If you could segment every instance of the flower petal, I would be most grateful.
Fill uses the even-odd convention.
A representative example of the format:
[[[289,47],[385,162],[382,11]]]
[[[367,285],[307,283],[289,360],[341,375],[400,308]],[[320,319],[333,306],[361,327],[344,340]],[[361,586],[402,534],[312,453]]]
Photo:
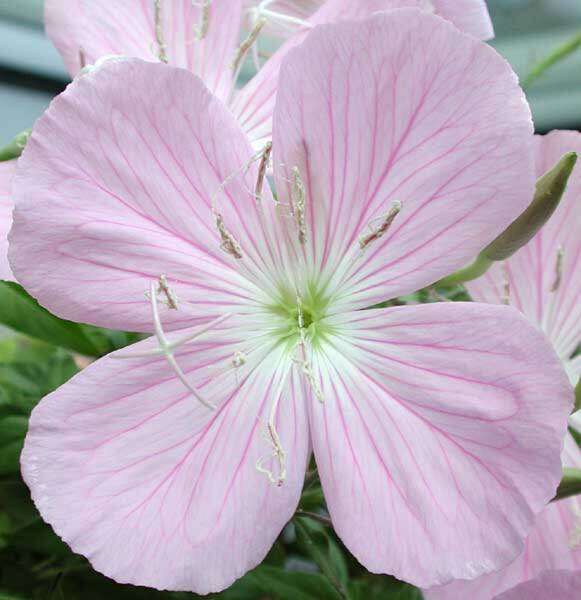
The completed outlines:
[[[101,57],[108,55],[123,55],[153,61],[159,60],[160,50],[156,35],[155,4],[154,0],[109,0],[105,1],[85,0],[47,0],[45,4],[45,18],[47,33],[61,54],[72,76],[76,75],[81,67],[81,53],[86,64],[91,64]],[[242,13],[241,0],[213,0],[210,4],[207,31],[203,38],[199,39],[199,30],[202,25],[203,2],[193,2],[189,0],[160,0],[161,22],[163,33],[162,38],[168,62],[175,66],[188,69],[202,78],[210,90],[223,99],[228,97],[232,84],[232,71],[229,65],[239,41]]]
[[[74,81],[38,122],[20,160],[14,183],[15,221],[11,236],[11,260],[19,281],[43,304],[61,317],[119,329],[152,331],[149,302],[145,295],[152,281],[165,274],[178,296],[180,310],[165,310],[164,321],[169,328],[190,326],[198,318],[222,314],[226,310],[244,311],[250,302],[258,303],[272,284],[268,279],[275,269],[274,243],[264,241],[274,203],[267,185],[264,189],[262,207],[253,194],[258,169],[245,136],[227,109],[189,72],[160,64],[128,59],[108,63]],[[242,260],[223,251],[215,214],[222,214],[225,228],[241,246]]]
[[[410,8],[377,15],[361,24],[342,24],[317,28],[286,60],[281,77],[285,84],[278,93],[274,136],[275,166],[282,164],[276,187],[283,202],[290,198],[290,169],[297,166],[307,187],[307,224],[311,259],[317,268],[326,271],[332,288],[341,287],[342,302],[349,308],[363,307],[416,290],[463,266],[522,212],[532,197],[534,182],[530,111],[509,65],[490,47],[462,33],[442,19]],[[361,250],[362,239],[380,228],[396,201],[403,206],[387,233]]]
[[[556,570],[552,571],[547,571],[534,580],[521,584],[499,596],[494,600],[546,600],[550,598],[552,600],[574,600],[578,597],[581,584],[581,571],[575,571]]]
[[[0,162],[0,280],[4,280],[15,281],[8,260],[8,233],[11,227],[12,223],[13,200],[12,199],[12,181],[16,166],[16,159],[10,161]]]
[[[191,384],[217,405],[213,412],[198,402],[179,381],[163,358],[118,358],[155,347],[151,339],[97,361],[43,401],[34,409],[22,457],[23,474],[41,515],[75,551],[86,556],[97,570],[118,581],[157,588],[205,593],[221,590],[261,561],[297,506],[309,454],[308,427],[300,382],[291,376],[279,350],[254,344],[238,326],[225,325],[176,352],[176,358]],[[272,485],[256,468],[258,459],[270,456],[271,448],[263,432],[272,404],[281,393],[275,420],[286,456],[287,477],[281,486]],[[248,362],[238,370],[231,366],[235,351],[246,351]]]
[[[449,20],[453,23],[461,30],[483,40],[488,40],[494,37],[494,30],[485,0],[430,0],[433,4],[437,13],[441,16]]]
[[[424,591],[425,600],[456,600],[460,598],[469,598],[473,600],[489,600],[523,582],[536,578],[547,570],[581,570],[581,507],[577,498],[570,498],[549,504],[538,517],[533,531],[526,541],[524,552],[505,569],[484,576],[472,581],[457,581],[445,586]],[[581,452],[571,435],[567,434],[565,445],[563,465],[570,467],[581,467]]]
[[[289,51],[304,41],[310,29],[317,25],[342,21],[352,21],[365,18],[377,12],[409,7],[433,11],[452,22],[462,30],[485,39],[493,35],[487,10],[483,0],[463,0],[450,2],[449,0],[416,0],[368,0],[364,2],[353,2],[353,0],[328,0],[324,2],[318,2],[320,8],[315,12],[312,6],[300,16],[310,27],[297,27],[294,34],[267,62],[251,81],[237,94],[233,102],[232,109],[252,141],[257,145],[272,137],[272,121],[281,65]],[[291,7],[282,6],[279,11],[294,15]],[[277,10],[269,4],[268,9]],[[290,5],[295,3],[284,2]]]
[[[318,362],[325,403],[314,403],[309,414],[315,455],[329,510],[337,533],[361,563],[374,572],[388,573],[422,587],[450,582],[451,578],[473,578],[504,566],[518,555],[537,515],[554,494],[562,472],[559,457],[572,400],[572,391],[558,359],[542,335],[513,309],[469,303],[443,303],[378,310],[360,311],[329,319],[339,333],[324,346]]]
[[[562,360],[567,361],[581,341],[581,238],[581,168],[577,167],[572,173],[568,187],[555,213],[531,242],[503,263],[494,264],[484,276],[466,285],[474,300],[493,303],[509,302],[523,313],[529,320],[542,328],[552,342]],[[581,152],[581,133],[574,131],[555,131],[545,136],[536,136],[536,173],[539,177],[552,168],[565,153],[572,151]]]

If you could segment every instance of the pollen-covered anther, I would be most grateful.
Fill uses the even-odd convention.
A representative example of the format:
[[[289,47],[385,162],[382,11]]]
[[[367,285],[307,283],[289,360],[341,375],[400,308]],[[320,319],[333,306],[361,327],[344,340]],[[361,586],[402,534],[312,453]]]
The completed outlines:
[[[226,227],[222,216],[220,213],[216,213],[215,218],[216,222],[216,226],[220,235],[221,241],[220,247],[223,251],[237,259],[242,259],[243,255],[240,245]]]
[[[211,0],[201,0],[201,2],[195,1],[197,0],[192,0],[192,6],[200,6],[201,12],[200,23],[196,30],[195,34],[197,39],[201,40],[205,38],[208,32],[210,12]]]
[[[276,474],[270,469],[264,467],[264,463],[269,457],[262,457],[257,460],[256,465],[257,471],[266,475],[271,483],[279,487],[283,484],[286,478],[286,454],[283,448],[277,431],[272,416],[266,428],[265,438],[272,448],[271,456],[277,460],[278,464],[278,474]]]
[[[164,39],[163,24],[161,4],[161,0],[154,0],[154,23],[155,35],[158,51],[158,57],[160,61],[166,63],[168,62],[167,51],[167,46]]]
[[[83,48],[79,48],[78,53],[80,69],[84,69],[87,65],[87,61],[85,52],[84,52]]]
[[[556,259],[555,264],[555,278],[551,287],[550,292],[557,292],[559,289],[562,282],[563,270],[564,253],[564,249],[560,246],[557,251]]]
[[[298,238],[301,245],[304,245],[306,241],[306,222],[305,218],[306,204],[306,192],[304,184],[301,177],[299,169],[295,166],[292,170],[291,206],[291,212],[295,218],[298,230]]]
[[[311,365],[308,361],[303,361],[301,365],[301,370],[308,382],[315,397],[319,402],[324,403],[324,397],[318,381],[317,380]]]
[[[397,216],[400,212],[402,208],[402,203],[399,201],[394,201],[389,211],[383,216],[378,219],[374,219],[369,225],[369,232],[361,235],[359,239],[359,245],[362,250],[368,247],[373,242],[381,238],[388,230]],[[380,225],[375,225],[378,221]]]
[[[247,37],[242,42],[236,51],[234,58],[231,64],[232,71],[237,74],[248,52],[256,42],[261,31],[267,21],[263,18],[259,18],[255,23],[253,28]]]
[[[272,142],[268,141],[265,145],[260,157],[260,163],[259,163],[257,179],[255,189],[255,197],[259,202],[262,198],[262,192],[267,171],[270,163],[270,159],[272,151]]]
[[[177,296],[168,283],[166,275],[161,275],[159,279],[159,283],[157,293],[162,294],[165,298],[166,305],[171,309],[177,310],[178,306],[178,300]]]

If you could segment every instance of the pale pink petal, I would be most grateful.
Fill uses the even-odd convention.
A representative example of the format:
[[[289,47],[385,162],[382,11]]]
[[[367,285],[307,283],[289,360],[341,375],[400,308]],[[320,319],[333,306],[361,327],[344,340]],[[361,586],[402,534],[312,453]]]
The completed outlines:
[[[176,352],[176,358],[192,386],[218,407],[213,411],[200,404],[180,382],[163,358],[136,358],[121,360],[118,356],[155,348],[151,339],[97,361],[43,401],[33,411],[22,457],[23,474],[41,515],[76,552],[87,556],[94,568],[121,583],[131,583],[160,589],[185,590],[206,593],[223,589],[262,560],[297,506],[309,453],[308,430],[301,383],[281,358],[282,350],[257,344],[249,331],[236,326],[225,325]],[[271,408],[280,395],[275,422],[286,456],[286,480],[276,487],[255,466],[264,457],[266,467],[278,468],[270,459],[272,448],[264,432]],[[236,370],[231,363],[237,351],[245,351],[248,363]]]
[[[494,265],[483,277],[466,285],[473,299],[482,302],[500,303],[507,300],[547,334],[563,361],[567,361],[581,341],[581,238],[581,168],[575,167],[563,199],[554,214],[533,240],[508,260]],[[581,133],[574,131],[555,131],[547,135],[536,137],[536,173],[539,177],[554,166],[565,152],[575,151],[581,154]]]
[[[546,572],[534,580],[522,584],[500,595],[494,600],[577,600],[579,597],[579,591],[581,588],[581,570],[574,571],[556,570]]]
[[[81,66],[81,53],[86,63],[94,63],[98,58],[108,55],[123,55],[153,61],[159,60],[160,50],[156,35],[154,0],[48,0],[45,4],[45,18],[47,33],[63,57],[71,75],[75,76]],[[232,84],[232,71],[230,64],[239,41],[241,22],[241,0],[211,0],[207,31],[203,39],[197,39],[202,22],[202,1],[182,0],[160,0],[161,11],[162,39],[166,49],[167,60],[172,65],[188,69],[202,78],[211,91],[224,99],[228,97]]]
[[[258,165],[250,160],[252,151],[242,131],[226,108],[189,72],[164,65],[131,59],[108,63],[74,81],[38,121],[20,162],[14,182],[15,220],[11,240],[11,258],[18,280],[45,306],[61,317],[116,328],[151,331],[151,313],[146,295],[151,281],[165,274],[180,300],[179,310],[166,310],[163,319],[170,328],[189,326],[193,319],[242,310],[250,303],[259,303],[273,285],[276,243],[265,242],[274,204],[269,189],[265,186],[262,209],[253,195]],[[240,245],[242,260],[223,251],[213,208],[223,216],[224,225]]]
[[[362,307],[422,288],[465,264],[527,207],[534,189],[532,130],[529,108],[508,64],[492,48],[463,33],[440,18],[409,8],[378,15],[361,24],[342,24],[317,28],[287,59],[280,79],[286,83],[279,91],[275,116],[274,164],[279,173],[277,189],[282,202],[290,202],[291,168],[298,167],[306,187],[307,254],[340,294],[335,306]],[[403,207],[386,233],[361,250],[360,241],[378,229],[396,202]]]
[[[547,570],[581,570],[581,503],[574,497],[549,504],[538,517],[533,531],[527,539],[524,551],[516,560],[503,570],[484,576],[472,581],[457,581],[443,587],[423,591],[426,600],[456,600],[460,598],[469,598],[473,600],[489,600],[521,583],[535,578]],[[571,435],[567,434],[563,456],[563,465],[570,467],[581,467],[581,452]],[[552,600],[555,596],[547,596],[547,600]],[[529,597],[522,596],[522,600]]]
[[[485,0],[428,0],[433,3],[436,13],[454,23],[459,29],[468,33],[482,40],[488,40],[494,37],[494,32],[493,27]]]
[[[254,143],[258,144],[272,135],[272,117],[274,110],[280,70],[284,58],[291,49],[304,41],[310,28],[321,24],[362,19],[377,12],[410,7],[433,12],[451,21],[459,28],[475,35],[486,38],[493,36],[488,15],[483,0],[461,0],[462,7],[453,8],[448,0],[440,0],[433,3],[429,0],[368,0],[364,2],[355,2],[351,0],[328,0],[324,2],[318,2],[321,8],[316,12],[303,16],[309,27],[297,28],[295,33],[275,54],[249,83],[237,94],[232,106],[233,111]]]
[[[12,218],[13,204],[11,187],[12,181],[16,166],[16,160],[0,162],[0,280],[15,280],[8,262],[8,233],[12,224]]]
[[[378,310],[360,311],[330,318],[329,325],[336,327],[337,335],[324,345],[315,366],[319,370],[324,402],[310,404],[310,420],[314,451],[329,510],[337,533],[357,559],[372,572],[388,573],[422,587],[449,582],[453,578],[473,578],[507,565],[521,550],[536,516],[553,496],[561,475],[560,454],[573,394],[557,357],[542,335],[513,309],[467,303],[444,303]]]

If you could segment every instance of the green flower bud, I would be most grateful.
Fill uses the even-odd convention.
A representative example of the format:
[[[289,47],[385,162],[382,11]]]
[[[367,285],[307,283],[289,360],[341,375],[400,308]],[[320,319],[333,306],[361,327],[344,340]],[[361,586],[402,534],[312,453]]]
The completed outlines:
[[[32,131],[31,128],[18,133],[9,144],[0,149],[0,162],[14,159],[19,157],[22,153],[30,136]]]

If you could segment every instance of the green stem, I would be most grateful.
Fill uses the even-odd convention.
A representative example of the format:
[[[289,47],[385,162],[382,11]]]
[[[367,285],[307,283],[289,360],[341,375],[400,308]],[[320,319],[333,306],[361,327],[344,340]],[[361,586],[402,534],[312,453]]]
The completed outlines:
[[[537,63],[533,67],[529,73],[524,79],[521,86],[526,89],[528,87],[548,70],[556,64],[567,57],[581,47],[581,33],[580,32],[557,48],[547,56]]]
[[[490,267],[493,263],[493,261],[480,254],[472,264],[444,278],[435,284],[435,287],[451,287],[476,279],[484,274]]]
[[[301,510],[300,509],[295,512],[295,516],[306,517],[317,521],[329,527],[332,527],[332,522],[330,518],[320,514],[309,511]]]

